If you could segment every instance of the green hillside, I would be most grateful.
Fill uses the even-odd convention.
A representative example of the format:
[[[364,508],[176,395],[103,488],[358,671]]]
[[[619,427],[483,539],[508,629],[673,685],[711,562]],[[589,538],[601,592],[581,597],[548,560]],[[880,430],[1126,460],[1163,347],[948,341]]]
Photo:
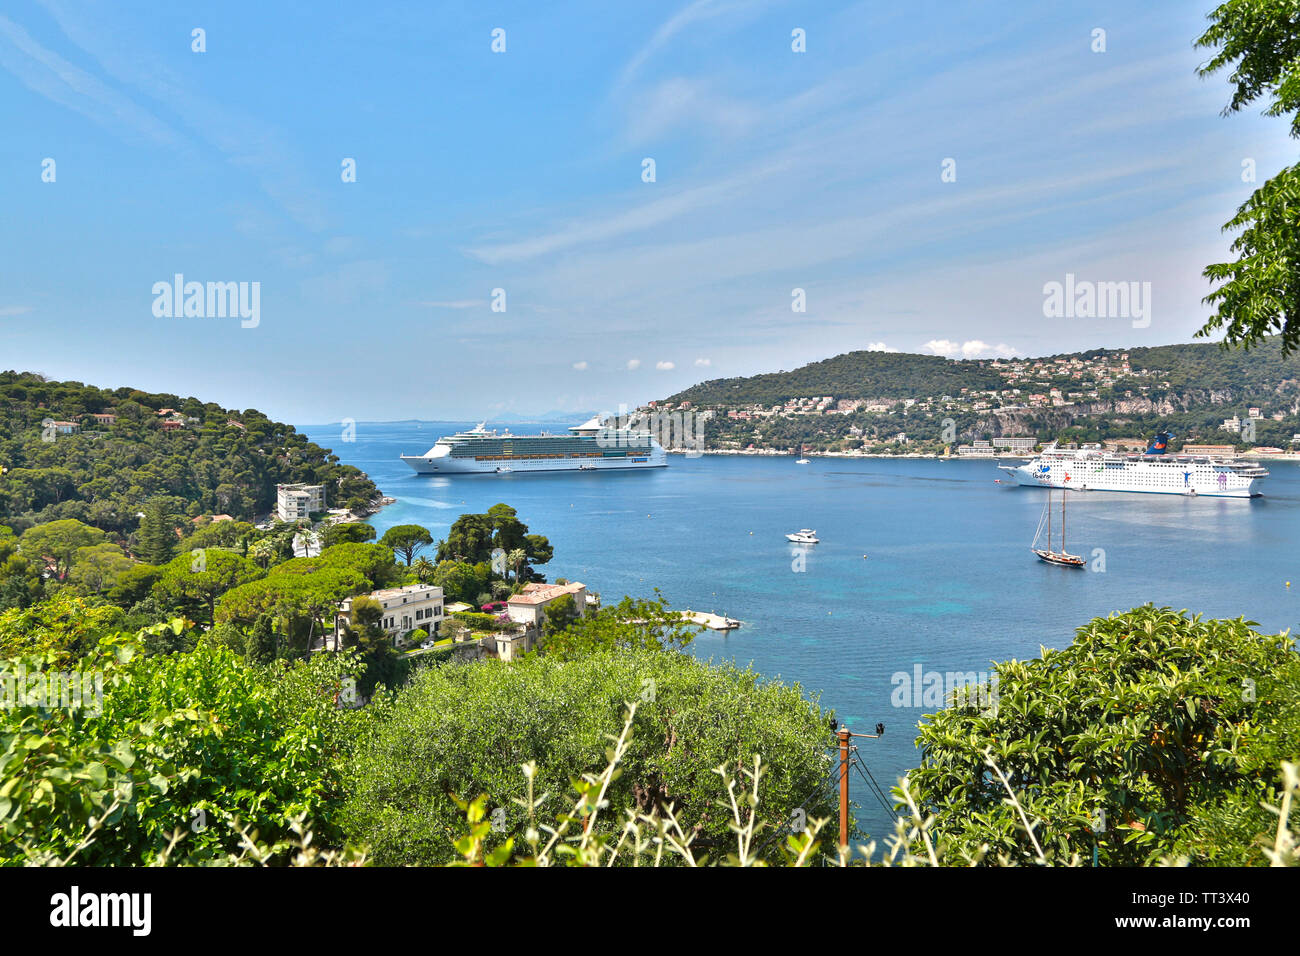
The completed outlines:
[[[1083,442],[1149,436],[1162,429],[1173,430],[1176,448],[1189,441],[1287,447],[1300,429],[1300,353],[1284,359],[1276,337],[1249,351],[1224,349],[1213,343],[1178,344],[1148,348],[1104,349],[1020,359],[951,360],[936,356],[859,351],[845,354],[788,371],[704,382],[663,400],[657,407],[670,409],[688,401],[694,411],[707,411],[706,448],[788,450],[805,444],[812,451],[938,451],[947,446],[1005,435]],[[1249,426],[1225,431],[1222,423],[1233,418]]]
[[[366,475],[310,441],[289,425],[275,422],[256,410],[235,411],[191,398],[121,388],[111,391],[75,382],[46,381],[42,375],[0,371],[0,522],[20,529],[36,523],[71,517],[116,534],[133,530],[146,501],[163,497],[178,512],[193,516],[223,512],[241,520],[267,513],[274,505],[276,483],[301,482],[325,484],[328,506],[364,506],[379,493]],[[115,421],[95,420],[94,414],[114,414]],[[68,422],[69,426],[52,426],[45,422]]]
[[[770,404],[795,398],[807,398],[830,395],[836,398],[904,398],[958,393],[962,387],[996,388],[1002,379],[981,360],[951,360],[938,356],[870,351],[855,351],[807,365],[793,371],[762,374],[750,377],[719,379],[704,382],[670,397],[668,401],[679,402],[687,399],[696,405],[735,404]]]
[[[900,398],[918,399],[960,394],[961,389],[982,390],[1004,387],[1003,378],[992,368],[994,360],[952,360],[938,356],[857,350],[807,365],[791,371],[706,381],[666,398],[670,402],[690,401],[695,406],[765,404],[829,395],[837,399]],[[1173,388],[1236,389],[1246,392],[1272,391],[1283,382],[1300,380],[1300,353],[1283,359],[1279,340],[1275,337],[1251,351],[1226,350],[1213,343],[1177,344],[1149,348],[1099,349],[1043,357],[1090,359],[1127,353],[1133,369],[1159,370]]]

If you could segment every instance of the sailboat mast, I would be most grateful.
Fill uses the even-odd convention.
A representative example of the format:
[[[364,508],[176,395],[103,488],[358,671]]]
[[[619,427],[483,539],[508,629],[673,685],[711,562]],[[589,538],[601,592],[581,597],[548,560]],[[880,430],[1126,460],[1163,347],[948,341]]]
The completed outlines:
[[[1047,530],[1048,534],[1047,549],[1049,553],[1051,550],[1052,539],[1051,526],[1051,501],[1052,491],[1049,486],[1049,496],[1047,512]]]
[[[1066,496],[1063,488],[1062,495],[1062,518],[1061,522],[1062,544],[1061,552],[1066,554],[1065,533],[1065,520]]]

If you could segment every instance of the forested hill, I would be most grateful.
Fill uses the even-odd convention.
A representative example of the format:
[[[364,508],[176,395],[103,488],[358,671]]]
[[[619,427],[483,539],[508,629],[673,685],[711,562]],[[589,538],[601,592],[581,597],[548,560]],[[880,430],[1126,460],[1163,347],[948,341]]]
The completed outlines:
[[[1259,347],[1248,350],[1233,348],[1226,349],[1214,343],[1180,344],[1128,350],[1131,368],[1159,370],[1173,388],[1182,386],[1209,389],[1240,389],[1252,392],[1274,390],[1282,383],[1300,381],[1300,354],[1295,353],[1284,359],[1281,352],[1280,337],[1267,338]],[[1083,355],[1117,354],[1117,350],[1097,350]]]
[[[287,426],[251,409],[240,412],[192,398],[121,388],[111,391],[75,382],[50,382],[35,373],[0,372],[0,522],[20,529],[34,523],[71,517],[114,533],[133,530],[144,503],[153,499],[167,499],[168,508],[187,515],[226,514],[245,521],[274,507],[276,483],[307,482],[326,485],[327,505],[363,508],[379,493],[366,475]]]
[[[958,394],[963,387],[987,389],[1000,387],[1002,379],[986,362],[971,360],[950,360],[939,356],[871,351],[854,351],[804,366],[796,370],[706,381],[670,397],[667,401],[678,402],[685,400],[701,406],[721,404],[769,404],[796,398],[809,398],[829,395],[838,398],[909,398],[927,395]]]
[[[902,398],[918,399],[959,394],[963,388],[978,391],[1005,387],[1005,376],[994,367],[994,360],[952,360],[937,356],[857,350],[804,366],[796,370],[706,381],[667,398],[669,402],[691,401],[695,406],[765,404],[830,395],[837,399]],[[1248,393],[1271,392],[1282,382],[1300,380],[1300,354],[1282,359],[1279,341],[1275,336],[1254,350],[1226,350],[1213,343],[1179,344],[1146,348],[1100,349],[1042,357],[1043,362],[1075,358],[1082,360],[1117,357],[1127,354],[1133,371],[1152,370],[1172,388],[1235,389]]]

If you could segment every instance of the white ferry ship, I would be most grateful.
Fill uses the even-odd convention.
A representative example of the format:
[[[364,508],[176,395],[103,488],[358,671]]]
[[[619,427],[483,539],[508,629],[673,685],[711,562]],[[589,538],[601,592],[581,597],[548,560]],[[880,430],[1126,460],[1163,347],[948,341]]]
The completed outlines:
[[[521,474],[538,472],[632,470],[667,466],[667,454],[648,430],[607,427],[596,417],[581,425],[568,428],[569,434],[514,435],[487,430],[484,422],[470,430],[441,438],[422,456],[401,455],[401,459],[420,475],[469,474]]]
[[[1014,477],[1019,485],[1087,491],[1115,491],[1248,498],[1260,495],[1259,485],[1270,473],[1256,463],[1199,455],[1166,455],[1169,433],[1159,433],[1145,453],[1138,455],[1107,452],[1098,448],[1058,449],[1053,442],[1039,456],[1020,466],[997,466]]]

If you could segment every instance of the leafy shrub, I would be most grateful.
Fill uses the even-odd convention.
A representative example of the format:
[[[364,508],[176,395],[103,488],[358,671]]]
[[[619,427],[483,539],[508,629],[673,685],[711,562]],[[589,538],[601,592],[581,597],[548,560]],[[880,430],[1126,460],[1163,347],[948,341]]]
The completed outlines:
[[[1044,650],[1040,659],[998,664],[996,708],[951,707],[932,716],[921,728],[922,767],[910,774],[924,812],[934,814],[936,830],[954,853],[1020,862],[1038,855],[1019,812],[1007,804],[1004,785],[988,768],[991,759],[1006,773],[1011,788],[1023,795],[1025,816],[1038,822],[1037,840],[1063,858],[1096,853],[1100,865],[1143,865],[1171,855],[1209,864],[1261,862],[1251,844],[1277,823],[1260,805],[1279,801],[1277,766],[1300,753],[1300,659],[1287,635],[1259,635],[1246,620],[1211,620],[1148,605],[1081,626],[1072,645],[1063,651]]]
[[[794,808],[804,806],[809,817],[830,814],[834,806],[824,749],[832,739],[825,714],[796,687],[760,680],[757,674],[728,665],[713,667],[676,653],[637,650],[598,654],[568,662],[536,657],[510,663],[451,663],[418,671],[359,747],[347,773],[350,796],[345,811],[345,831],[382,865],[447,863],[455,856],[450,837],[465,820],[454,799],[486,794],[500,824],[485,839],[494,848],[526,828],[527,820],[514,801],[527,795],[519,766],[533,761],[540,769],[534,782],[538,793],[564,794],[573,776],[605,768],[608,728],[618,726],[626,700],[638,700],[633,739],[607,795],[612,807],[599,825],[616,830],[625,809],[648,813],[673,803],[679,817],[696,825],[701,853],[730,845],[729,814],[719,813],[715,802],[728,794],[715,768],[725,764],[738,776],[761,753],[771,763],[760,790],[768,823],[786,825]]]
[[[339,771],[355,725],[369,715],[338,708],[336,698],[359,668],[351,654],[326,654],[293,666],[255,667],[219,645],[204,643],[190,653],[148,657],[141,653],[143,635],[106,637],[81,665],[102,673],[103,707],[50,707],[22,700],[0,713],[0,822],[4,834],[1,863],[70,861],[91,865],[147,865],[175,852],[186,861],[224,860],[246,842],[242,831],[258,831],[269,862],[282,862],[292,842],[294,819],[308,819],[319,839],[336,844],[342,836],[335,823],[341,799]],[[29,668],[51,670],[55,657],[28,660]],[[156,629],[183,630],[178,620]]]

